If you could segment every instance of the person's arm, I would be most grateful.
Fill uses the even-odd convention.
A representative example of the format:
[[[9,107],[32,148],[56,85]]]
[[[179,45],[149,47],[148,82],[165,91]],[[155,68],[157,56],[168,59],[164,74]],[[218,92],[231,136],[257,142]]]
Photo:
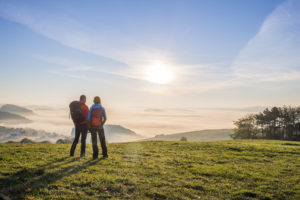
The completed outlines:
[[[104,125],[107,119],[106,112],[104,108],[105,107],[102,107],[103,113],[103,119],[102,117],[103,121],[102,119],[102,125]]]
[[[89,111],[88,114],[88,121],[90,124],[91,118],[91,114],[93,106],[91,106]]]

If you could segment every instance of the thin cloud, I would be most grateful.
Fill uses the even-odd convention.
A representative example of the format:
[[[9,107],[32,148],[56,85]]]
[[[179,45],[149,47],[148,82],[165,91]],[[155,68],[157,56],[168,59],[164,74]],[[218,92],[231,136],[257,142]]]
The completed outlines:
[[[295,10],[299,9],[299,3],[291,0],[286,2],[278,7],[266,20],[263,24],[258,34],[252,38],[233,63],[232,69],[229,68],[230,64],[228,62],[222,63],[213,63],[197,64],[193,66],[181,64],[172,64],[172,53],[159,49],[151,47],[147,47],[134,43],[129,46],[122,46],[122,39],[110,37],[106,38],[100,33],[96,33],[73,19],[68,18],[64,16],[52,15],[50,13],[32,12],[28,8],[20,7],[6,3],[2,3],[0,10],[0,16],[12,21],[25,25],[45,36],[61,43],[69,47],[96,55],[109,58],[119,63],[117,67],[110,65],[98,67],[97,65],[89,65],[85,63],[75,63],[65,59],[52,59],[58,64],[64,67],[50,72],[65,76],[93,81],[94,79],[88,76],[88,72],[97,72],[101,74],[108,74],[129,79],[146,82],[142,85],[139,85],[136,89],[142,91],[167,95],[194,93],[192,94],[243,86],[250,80],[268,81],[291,80],[289,77],[299,81],[298,63],[300,63],[299,52],[299,15]],[[149,65],[156,60],[168,60],[176,78],[172,84],[161,86],[154,86],[147,84],[144,71],[145,66]],[[289,34],[286,40],[283,40],[288,32]],[[281,31],[286,28],[292,31]],[[114,40],[114,44],[109,42]],[[83,72],[79,75],[75,73]],[[292,19],[293,23],[289,23]]]
[[[86,80],[90,80],[90,77],[83,75],[78,75],[62,72],[64,71],[58,70],[47,70],[46,72],[53,74],[55,74],[59,75],[73,78],[78,79]]]
[[[132,43],[127,46],[122,46],[124,43],[123,38],[105,37],[99,33],[95,33],[88,28],[74,20],[67,17],[39,11],[31,12],[30,7],[18,6],[7,2],[1,4],[0,14],[3,18],[25,25],[37,32],[60,43],[72,48],[82,51],[109,58],[119,63],[118,68],[111,65],[99,67],[95,65],[88,65],[84,63],[74,63],[67,59],[59,58],[47,58],[40,56],[40,58],[49,62],[54,62],[64,68],[55,70],[55,73],[72,77],[86,79],[85,75],[78,75],[65,72],[76,72],[80,71],[85,72],[92,72],[104,73],[131,79],[142,80],[146,82],[145,67],[158,60],[167,61],[171,68],[177,82],[167,87],[172,87],[177,92],[191,91],[191,88],[194,88],[195,81],[191,79],[198,79],[195,85],[201,85],[207,88],[203,90],[218,88],[222,88],[228,83],[224,83],[224,72],[218,73],[219,70],[218,63],[214,66],[209,64],[190,66],[182,64],[180,65],[172,63],[172,53],[158,48],[144,46],[138,42]],[[210,77],[214,79],[213,84],[202,80]],[[202,89],[197,88],[196,91],[202,91]],[[194,85],[188,85],[190,81]],[[198,77],[195,77],[195,73],[199,75]],[[152,89],[143,91],[153,91]],[[202,78],[199,82],[199,77]],[[206,87],[208,83],[210,86]]]
[[[266,19],[262,25],[258,33],[252,38],[241,52],[233,63],[234,74],[239,78],[247,80],[276,82],[277,81],[283,81],[300,80],[300,37],[300,1],[294,0],[287,0],[276,8]]]

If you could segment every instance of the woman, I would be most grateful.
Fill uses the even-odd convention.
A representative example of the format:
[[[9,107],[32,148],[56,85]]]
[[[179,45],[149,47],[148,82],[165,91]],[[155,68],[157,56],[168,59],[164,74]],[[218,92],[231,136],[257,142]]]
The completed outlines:
[[[104,108],[101,104],[101,100],[99,96],[94,97],[94,104],[90,109],[88,115],[88,119],[90,126],[90,130],[92,138],[93,153],[93,157],[94,159],[98,158],[97,136],[97,134],[98,134],[100,142],[102,149],[103,158],[108,158],[107,150],[103,125],[105,124],[107,117],[106,118],[106,113]]]

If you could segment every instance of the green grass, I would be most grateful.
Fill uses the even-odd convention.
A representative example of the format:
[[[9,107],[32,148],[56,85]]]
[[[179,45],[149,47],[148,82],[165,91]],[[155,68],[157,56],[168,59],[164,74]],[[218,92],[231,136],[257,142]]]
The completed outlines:
[[[300,142],[273,141],[259,140],[241,140],[237,141],[207,142],[148,142],[108,144],[109,158],[104,160],[100,159],[92,160],[91,146],[87,145],[87,157],[78,159],[80,145],[77,146],[75,157],[68,157],[70,146],[65,144],[57,145],[51,144],[0,144],[0,193],[13,199],[211,199],[300,199]]]

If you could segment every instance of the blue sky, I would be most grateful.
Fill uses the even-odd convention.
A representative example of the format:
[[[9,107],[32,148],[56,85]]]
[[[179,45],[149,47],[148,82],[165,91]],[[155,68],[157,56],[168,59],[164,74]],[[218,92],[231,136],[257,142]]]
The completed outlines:
[[[0,1],[0,103],[6,103],[52,105],[64,105],[84,92],[89,98],[88,103],[96,95],[101,96],[107,106],[114,107],[139,107],[152,108],[181,107],[238,107],[258,105],[297,105],[300,99],[299,91],[300,73],[299,59],[300,47],[300,2],[296,0],[229,0],[225,1],[219,0],[193,0],[121,1]],[[167,70],[173,77],[168,83],[158,84],[148,79],[147,73],[156,62],[163,68],[154,72],[159,76],[162,71]]]

